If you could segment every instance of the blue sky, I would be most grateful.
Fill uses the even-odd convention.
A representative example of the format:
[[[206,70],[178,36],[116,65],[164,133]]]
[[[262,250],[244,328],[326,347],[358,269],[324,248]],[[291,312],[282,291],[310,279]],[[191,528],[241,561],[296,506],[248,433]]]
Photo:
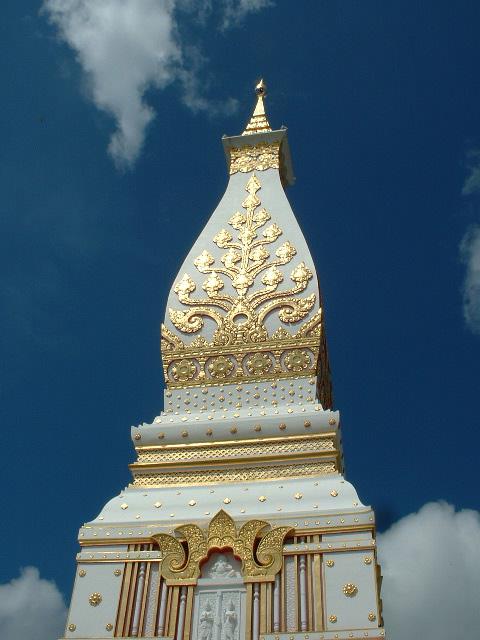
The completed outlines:
[[[9,582],[23,566],[34,565],[68,597],[73,579],[77,530],[130,481],[127,464],[133,460],[130,425],[151,420],[162,409],[162,380],[158,335],[169,288],[179,265],[222,194],[227,177],[220,137],[240,133],[253,107],[252,85],[262,75],[269,85],[267,107],[272,127],[288,126],[297,184],[287,192],[314,255],[323,291],[336,406],[341,412],[347,474],[365,503],[376,507],[381,532],[430,501],[445,500],[459,509],[477,509],[480,373],[480,163],[476,151],[480,146],[480,6],[476,0],[407,2],[374,0],[305,2],[253,0],[202,2],[146,0],[135,8],[129,0],[104,0],[103,15],[87,21],[90,0],[54,0],[44,3],[6,2],[0,27],[3,45],[0,192],[2,314],[0,318],[3,505],[2,546],[8,548],[0,567],[0,582]]]

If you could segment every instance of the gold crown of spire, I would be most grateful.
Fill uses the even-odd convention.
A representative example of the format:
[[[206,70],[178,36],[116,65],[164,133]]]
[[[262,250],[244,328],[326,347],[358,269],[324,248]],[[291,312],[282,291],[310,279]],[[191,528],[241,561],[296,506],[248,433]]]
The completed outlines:
[[[266,84],[262,78],[255,87],[255,92],[257,96],[257,100],[255,108],[251,117],[242,135],[254,134],[272,130],[266,116],[265,110],[264,99],[266,95]]]

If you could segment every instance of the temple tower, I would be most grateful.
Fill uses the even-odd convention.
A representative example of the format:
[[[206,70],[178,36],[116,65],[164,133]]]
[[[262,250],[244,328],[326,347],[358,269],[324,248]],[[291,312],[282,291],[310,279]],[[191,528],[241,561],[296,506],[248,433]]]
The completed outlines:
[[[163,412],[151,422],[131,429],[137,458],[130,466],[134,481],[116,497],[109,501],[98,516],[80,529],[76,576],[65,639],[160,638],[175,640],[282,640],[379,639],[384,637],[373,511],[361,503],[353,486],[344,479],[339,414],[333,407],[321,294],[310,251],[283,190],[294,182],[286,129],[272,130],[264,110],[265,87],[263,81],[256,86],[257,105],[242,135],[222,138],[230,178],[224,195],[183,263],[171,289],[161,333],[161,348],[166,387]]]

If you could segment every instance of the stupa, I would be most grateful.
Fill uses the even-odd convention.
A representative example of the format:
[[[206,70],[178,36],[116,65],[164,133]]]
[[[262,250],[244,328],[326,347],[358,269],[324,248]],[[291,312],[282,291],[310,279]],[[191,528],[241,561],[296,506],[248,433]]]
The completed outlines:
[[[256,107],[242,135],[222,138],[229,176],[226,192],[184,261],[170,291],[160,340],[165,380],[164,409],[153,421],[131,429],[137,460],[130,466],[133,482],[105,505],[98,517],[80,528],[76,575],[65,634],[65,639],[156,638],[175,640],[316,640],[384,638],[380,593],[381,576],[377,558],[373,510],[361,503],[353,485],[344,478],[339,412],[334,409],[319,282],[308,246],[284,192],[294,181],[286,128],[272,131],[264,109],[265,83],[256,85]]]

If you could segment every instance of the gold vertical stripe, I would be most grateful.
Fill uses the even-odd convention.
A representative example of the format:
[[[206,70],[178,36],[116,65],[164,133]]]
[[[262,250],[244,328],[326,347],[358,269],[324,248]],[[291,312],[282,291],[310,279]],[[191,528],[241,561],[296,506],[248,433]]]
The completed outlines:
[[[193,610],[194,592],[194,587],[190,585],[187,589],[187,596],[186,609],[184,629],[184,640],[190,640],[191,634],[192,614]]]
[[[124,564],[124,568],[123,575],[121,591],[116,623],[115,632],[115,637],[122,636],[123,634],[123,628],[125,620],[126,610],[126,604],[128,596],[129,588],[130,581],[133,564]]]
[[[143,638],[144,634],[144,629],[145,613],[148,595],[150,584],[150,577],[151,563],[147,563],[145,574],[144,586],[143,590],[142,599],[141,609],[139,623],[139,627],[138,636]]]
[[[164,636],[168,633],[170,617],[171,610],[171,606],[173,591],[173,587],[169,586],[168,587],[165,582],[165,586],[167,589],[167,595],[166,610],[164,624],[164,631],[162,635]]]
[[[132,573],[129,588],[129,592],[127,601],[127,605],[125,621],[123,632],[124,637],[128,637],[130,634],[130,630],[132,622],[132,614],[135,598],[139,563],[133,563]]]
[[[294,607],[295,621],[295,629],[299,631],[299,605],[300,607],[299,598],[300,591],[298,582],[299,580],[299,576],[298,557],[296,554],[294,557],[294,574],[296,583],[295,594],[295,603]],[[298,538],[296,538],[296,542],[298,543]]]
[[[285,611],[286,613],[285,596],[285,563],[285,556],[283,556],[282,561],[282,567],[280,577],[280,631],[286,631],[286,618]]]
[[[261,583],[260,586],[260,634],[266,633],[266,603],[267,605],[266,598],[266,583]]]
[[[252,640],[252,619],[253,597],[253,584],[249,582],[246,586],[246,621],[245,640]]]
[[[266,632],[269,633],[272,631],[272,600],[273,594],[272,583],[267,583],[266,586]]]
[[[172,587],[172,592],[171,608],[170,606],[171,613],[169,621],[168,635],[172,637],[175,635],[177,619],[179,601],[180,587]]]
[[[314,554],[313,561],[313,588],[314,594],[315,616],[315,630],[319,631],[323,631],[324,628],[323,623],[322,598],[322,577],[321,556],[318,554]]]
[[[152,593],[152,597],[155,597],[154,615],[153,632],[153,636],[158,635],[158,619],[160,607],[160,603],[162,584],[162,579],[160,571],[160,562],[158,568],[158,579],[157,592],[154,596]]]
[[[315,627],[314,624],[314,609],[313,600],[312,563],[313,559],[311,554],[306,556],[307,582],[307,598],[308,630],[313,631]]]

